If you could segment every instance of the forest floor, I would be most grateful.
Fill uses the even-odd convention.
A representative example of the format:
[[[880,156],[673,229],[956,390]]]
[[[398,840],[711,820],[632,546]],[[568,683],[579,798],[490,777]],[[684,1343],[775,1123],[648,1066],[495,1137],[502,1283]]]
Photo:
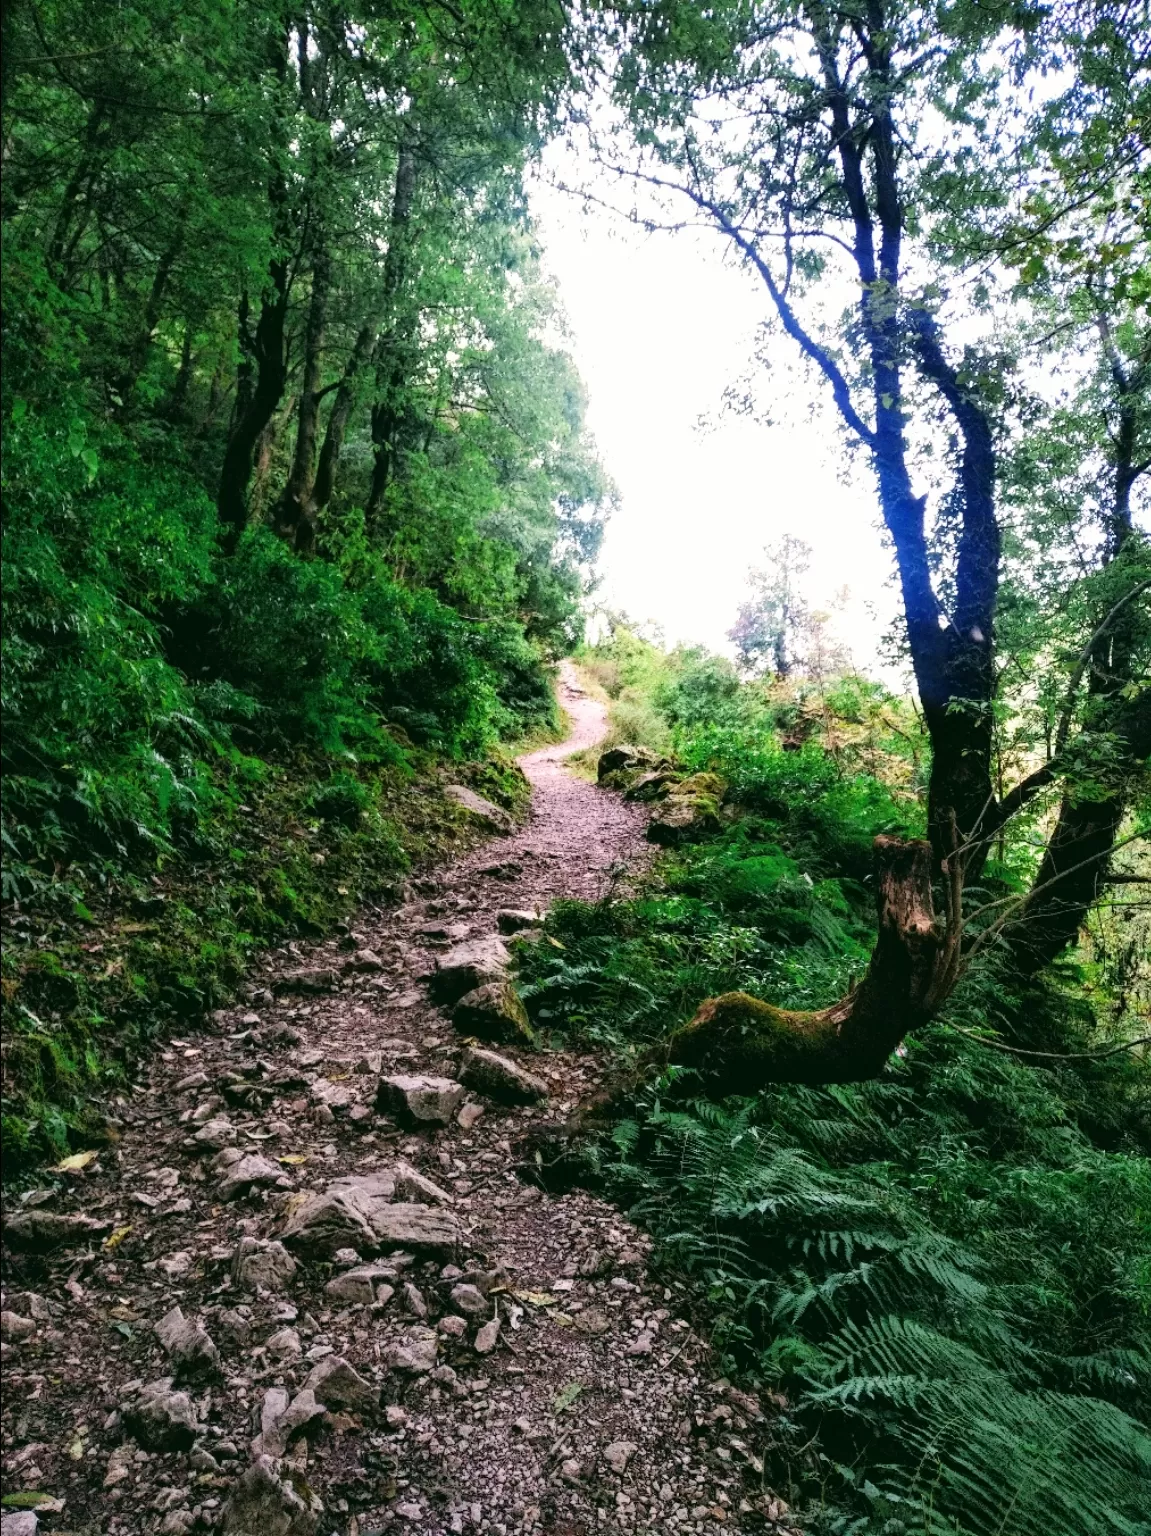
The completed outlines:
[[[245,1001],[163,1048],[116,1111],[118,1140],[79,1169],[53,1173],[9,1206],[3,1324],[4,1532],[181,1533],[213,1529],[235,1536],[363,1536],[378,1530],[589,1536],[594,1532],[783,1531],[786,1512],[757,1479],[760,1405],[716,1376],[706,1341],[689,1324],[687,1288],[649,1268],[649,1241],[612,1206],[585,1192],[551,1196],[519,1178],[514,1145],[539,1122],[563,1116],[596,1087],[603,1063],[583,1053],[494,1048],[547,1085],[545,1098],[514,1106],[454,1083],[467,1047],[426,986],[447,946],[496,934],[501,909],[545,910],[558,897],[597,898],[645,862],[644,811],[571,774],[563,760],[602,738],[606,713],[566,669],[559,690],[573,733],[520,759],[534,791],[527,825],[410,884],[403,907],[363,914],[340,939],[271,952],[251,975]],[[426,1075],[440,1086],[378,1088],[382,1079]],[[441,1120],[419,1128],[409,1116],[422,1105]]]

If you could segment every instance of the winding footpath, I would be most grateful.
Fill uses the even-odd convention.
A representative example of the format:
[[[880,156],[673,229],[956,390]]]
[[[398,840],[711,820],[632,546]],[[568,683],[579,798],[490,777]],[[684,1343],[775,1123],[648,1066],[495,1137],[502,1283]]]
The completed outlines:
[[[787,1532],[786,1509],[763,1486],[760,1456],[768,1428],[757,1402],[716,1379],[708,1347],[687,1322],[685,1289],[649,1273],[647,1240],[612,1206],[583,1192],[553,1198],[517,1178],[512,1144],[535,1124],[570,1110],[598,1081],[594,1057],[494,1047],[506,1064],[486,1079],[426,984],[449,946],[495,935],[501,909],[544,909],[558,897],[595,898],[646,857],[643,810],[570,774],[563,758],[601,739],[605,714],[565,670],[559,690],[574,727],[569,740],[521,759],[534,791],[528,824],[411,885],[404,907],[365,914],[343,938],[266,955],[240,1006],[218,1013],[204,1033],[168,1043],[117,1110],[120,1141],[71,1174],[55,1174],[8,1211],[3,1309],[3,1463],[6,1494],[41,1494],[39,1511],[5,1512],[1,1536],[222,1532],[227,1536],[366,1536],[372,1532],[586,1535],[602,1532]]]

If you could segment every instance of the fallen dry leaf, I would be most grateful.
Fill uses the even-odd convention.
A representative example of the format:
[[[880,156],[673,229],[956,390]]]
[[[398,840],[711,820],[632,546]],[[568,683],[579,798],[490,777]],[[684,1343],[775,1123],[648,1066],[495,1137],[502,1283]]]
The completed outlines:
[[[58,1173],[68,1173],[81,1171],[91,1165],[99,1155],[99,1151],[94,1149],[70,1155],[49,1170]]]

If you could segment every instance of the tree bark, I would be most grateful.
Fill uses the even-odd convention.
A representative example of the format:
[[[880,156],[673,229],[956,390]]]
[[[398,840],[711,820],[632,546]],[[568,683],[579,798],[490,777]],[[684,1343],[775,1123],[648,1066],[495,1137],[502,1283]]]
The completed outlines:
[[[218,514],[225,530],[226,547],[233,550],[248,520],[248,489],[253,472],[255,450],[283,395],[287,374],[284,342],[290,287],[288,261],[277,256],[269,265],[269,283],[250,345],[249,365],[255,377],[246,402],[237,397],[238,407],[224,456],[217,497]]]
[[[117,382],[117,390],[123,403],[121,409],[125,409],[147,361],[163,310],[163,306],[173,269],[183,247],[183,219],[181,218],[175,237],[158,261],[139,329],[128,351],[124,366]]]
[[[408,352],[415,317],[403,311],[401,300],[410,275],[411,237],[411,214],[418,181],[414,130],[408,129],[399,146],[389,242],[385,263],[383,289],[385,328],[374,351],[378,397],[371,412],[371,431],[374,448],[373,471],[365,510],[370,522],[379,516],[395,465],[397,432],[401,421],[400,396],[408,374]]]
[[[880,836],[875,843],[879,935],[864,979],[850,994],[823,1011],[802,1012],[780,1009],[744,993],[730,993],[705,1001],[690,1022],[674,1033],[659,1054],[663,1064],[690,1066],[700,1072],[712,1092],[750,1094],[773,1082],[827,1083],[863,1080],[876,1076],[907,1033],[927,1022],[944,1002],[955,977],[954,949],[949,934],[935,916],[931,881],[933,853],[929,843]]]
[[[248,491],[252,476],[256,449],[282,398],[287,379],[285,337],[292,279],[288,252],[293,242],[291,197],[282,164],[274,158],[269,179],[269,197],[274,251],[269,263],[267,281],[254,334],[249,337],[242,322],[239,341],[245,354],[237,389],[237,406],[224,456],[217,495],[218,514],[224,529],[224,546],[229,551],[234,550],[248,520]],[[273,29],[265,39],[270,70],[282,90],[287,86],[289,31]],[[286,123],[273,122],[273,155],[287,154]],[[251,385],[245,388],[245,362]]]
[[[378,327],[377,317],[373,316],[361,327],[342,375],[329,416],[317,467],[312,496],[316,513],[327,507],[334,493],[338,468],[351,417],[356,403],[359,378],[374,349]]]
[[[69,259],[87,223],[90,210],[81,211],[84,194],[89,190],[104,149],[109,139],[108,108],[105,100],[98,100],[91,106],[84,133],[84,148],[79,162],[65,188],[47,253],[47,265],[61,288],[67,288]]]
[[[303,372],[297,418],[297,433],[289,477],[275,513],[277,531],[303,553],[313,548],[315,535],[315,504],[313,496],[313,474],[318,433],[324,346],[327,322],[331,267],[321,232],[313,260],[311,293],[304,342]]]
[[[904,214],[897,177],[897,141],[890,108],[893,92],[891,45],[880,6],[869,11],[863,48],[870,85],[866,132],[852,119],[852,97],[840,74],[836,40],[821,6],[807,11],[821,64],[832,122],[830,153],[839,161],[841,186],[854,228],[853,253],[860,283],[859,314],[871,364],[874,428],[862,430],[872,455],[883,516],[894,543],[914,673],[932,745],[927,831],[940,864],[952,846],[953,818],[973,867],[983,860],[978,834],[995,800],[992,777],[993,628],[999,576],[999,533],[994,504],[995,464],[992,437],[985,413],[945,358],[936,321],[921,309],[904,318],[901,293]],[[906,338],[915,342],[920,370],[941,393],[958,426],[963,443],[960,484],[963,500],[962,532],[958,556],[956,613],[946,618],[934,590],[925,529],[925,498],[914,495],[908,463],[901,362]]]
[[[186,320],[184,328],[180,363],[171,393],[167,405],[167,414],[174,422],[186,422],[188,418],[188,400],[193,373],[195,329],[192,320]]]

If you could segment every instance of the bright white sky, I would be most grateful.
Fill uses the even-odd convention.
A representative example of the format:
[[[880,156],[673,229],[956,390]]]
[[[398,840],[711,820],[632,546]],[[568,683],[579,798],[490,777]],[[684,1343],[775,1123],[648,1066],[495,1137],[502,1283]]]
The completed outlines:
[[[620,489],[621,505],[608,527],[601,560],[601,604],[659,624],[670,642],[683,641],[731,652],[725,636],[745,595],[747,567],[762,563],[762,547],[788,531],[811,544],[814,558],[805,583],[809,602],[819,608],[846,584],[853,597],[836,626],[862,669],[873,670],[876,640],[897,609],[889,556],[880,540],[877,503],[862,461],[849,484],[840,479],[844,445],[827,405],[813,417],[808,409],[814,380],[805,380],[787,337],[774,342],[779,365],[758,389],[775,425],[721,415],[724,388],[746,375],[769,300],[750,275],[724,262],[721,242],[704,231],[646,234],[605,212],[588,212],[580,200],[539,181],[531,196],[549,271],[556,278],[571,328],[569,344],[590,395],[589,422],[607,469]],[[698,430],[701,415],[714,419],[709,431]]]

